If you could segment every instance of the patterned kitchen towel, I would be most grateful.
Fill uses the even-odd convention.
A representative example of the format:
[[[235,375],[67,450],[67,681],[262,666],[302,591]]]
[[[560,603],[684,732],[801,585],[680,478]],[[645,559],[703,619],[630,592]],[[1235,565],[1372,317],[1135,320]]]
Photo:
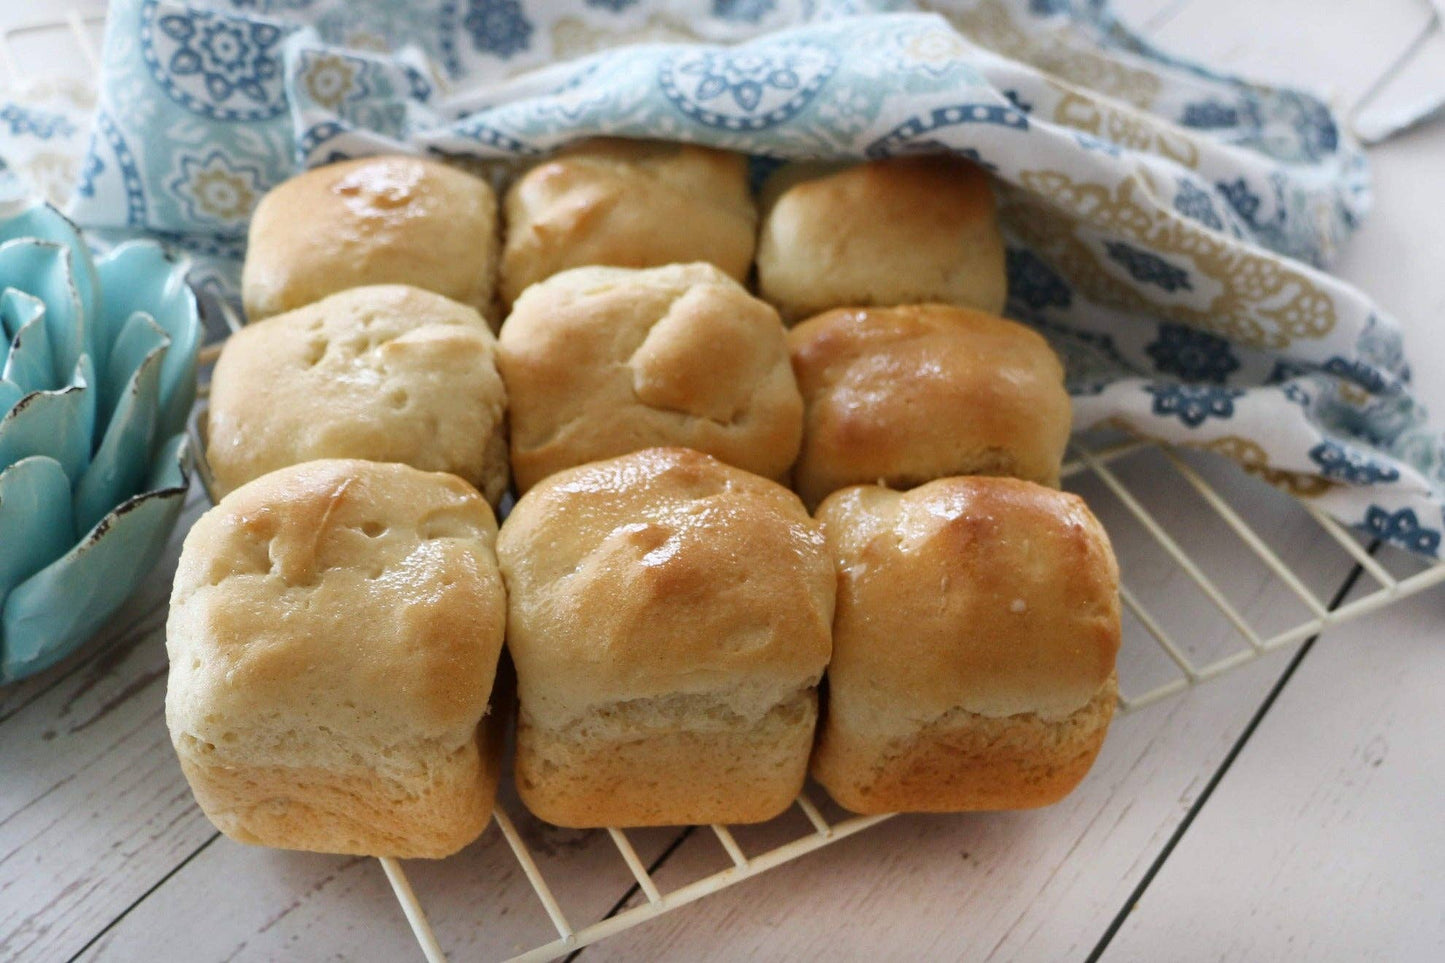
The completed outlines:
[[[919,151],[949,151],[971,158],[997,176],[1009,250],[1010,314],[1039,326],[1066,359],[1079,429],[1107,423],[1163,441],[1215,451],[1370,533],[1424,555],[1438,556],[1445,519],[1445,437],[1413,398],[1397,325],[1357,290],[1321,272],[1369,203],[1363,160],[1326,106],[1301,92],[1240,81],[1170,57],[1128,32],[1101,0],[381,0],[365,4],[329,0],[117,0],[107,29],[99,107],[72,210],[87,227],[161,234],[205,257],[204,286],[230,291],[249,213],[264,190],[301,167],[378,151],[421,151],[461,160],[534,157],[575,138],[600,133],[692,141],[748,152],[764,167],[778,158],[872,158]]]
[[[0,201],[39,196],[61,207],[71,195],[85,154],[87,132],[95,105],[96,93],[90,86],[70,78],[40,80],[18,88],[0,87]]]

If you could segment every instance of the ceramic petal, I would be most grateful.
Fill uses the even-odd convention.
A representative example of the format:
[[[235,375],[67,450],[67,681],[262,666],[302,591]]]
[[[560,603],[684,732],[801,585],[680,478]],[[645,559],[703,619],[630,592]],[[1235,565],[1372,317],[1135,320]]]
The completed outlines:
[[[146,492],[131,498],[106,515],[86,536],[65,554],[24,581],[7,595],[0,621],[5,644],[0,663],[0,684],[39,671],[69,654],[77,643],[94,633],[158,559],[186,499],[189,446],[183,435],[171,439],[162,449],[145,484]]]
[[[42,313],[30,318],[10,340],[9,353],[5,360],[2,378],[24,392],[29,392],[59,389],[64,386],[58,382],[54,355],[44,325],[44,317]]]
[[[44,304],[35,297],[13,288],[6,288],[0,294],[0,326],[5,344],[0,344],[0,362],[4,361],[8,352],[8,342],[15,337],[23,326],[44,313]]]
[[[75,515],[81,530],[88,529],[129,494],[137,490],[148,469],[146,457],[153,447],[159,410],[157,402],[160,368],[170,339],[144,314],[136,314],[127,330],[134,333],[117,341],[111,355],[111,367],[128,367],[131,361],[125,356],[145,351],[124,386],[89,466],[77,487],[75,498]]]
[[[170,337],[147,312],[135,312],[123,326],[111,348],[106,367],[100,377],[101,392],[98,400],[97,427],[101,432],[108,429],[111,417],[128,388],[136,372],[147,359],[159,349],[164,350],[170,346]]]
[[[23,290],[44,303],[46,314],[46,327],[54,353],[65,371],[73,367],[81,356],[88,354],[89,339],[79,293],[72,279],[72,251],[53,242],[28,239],[16,239],[0,243],[0,276],[6,287],[19,287],[12,279],[23,279]]]
[[[87,385],[82,382],[56,391],[31,392],[15,404],[0,420],[0,465],[8,465],[26,457],[41,455],[52,457],[61,464],[70,479],[79,479],[89,462],[93,429],[93,407]]]
[[[48,457],[34,456],[17,461],[0,473],[0,544],[6,547],[0,554],[0,598],[4,598],[12,588],[62,554],[73,544],[75,527],[73,523],[69,481],[59,463]]]
[[[0,210],[0,460],[0,683],[40,670],[72,651],[108,617],[150,568],[173,528],[187,485],[191,457],[183,433],[185,415],[193,402],[200,329],[196,300],[185,284],[185,268],[152,242],[124,244],[97,263],[76,227],[50,207],[42,205]]]
[[[96,266],[88,254],[88,247],[77,226],[54,207],[44,204],[37,204],[7,219],[0,219],[0,244],[16,239],[33,238],[54,243],[76,255],[71,265],[71,275],[84,317],[93,317],[100,299],[99,282]]]
[[[158,245],[141,240],[120,245],[98,262],[97,267],[105,293],[102,315],[107,330],[116,330],[137,311],[146,311],[171,338],[171,347],[161,365],[159,435],[166,436],[183,431],[194,398],[197,354],[201,336],[201,326],[194,292],[185,284],[185,267]]]

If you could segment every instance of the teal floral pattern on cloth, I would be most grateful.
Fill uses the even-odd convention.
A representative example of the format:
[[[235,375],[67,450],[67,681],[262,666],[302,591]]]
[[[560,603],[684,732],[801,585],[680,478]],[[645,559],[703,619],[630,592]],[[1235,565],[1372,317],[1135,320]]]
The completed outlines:
[[[786,158],[861,159],[944,151],[968,158],[996,176],[1008,253],[1010,315],[1038,327],[1065,358],[1078,430],[1109,423],[1150,438],[1219,452],[1373,535],[1422,554],[1438,555],[1445,524],[1445,436],[1415,399],[1398,326],[1365,295],[1322,271],[1369,208],[1365,158],[1324,103],[1304,92],[1240,80],[1170,56],[1129,31],[1104,0],[384,0],[115,0],[106,32],[101,91],[70,211],[98,237],[161,236],[194,256],[198,286],[222,295],[233,291],[249,212],[266,189],[303,167],[377,152],[412,151],[460,161],[533,158],[579,138],[600,134],[685,140],[749,153],[760,172]],[[44,115],[0,114],[0,153],[13,160],[47,128]]]
[[[215,120],[260,120],[285,111],[279,44],[285,33],[280,26],[264,22],[209,14],[198,11],[174,11],[154,0],[145,0],[142,6],[140,49],[154,80],[180,107]]]

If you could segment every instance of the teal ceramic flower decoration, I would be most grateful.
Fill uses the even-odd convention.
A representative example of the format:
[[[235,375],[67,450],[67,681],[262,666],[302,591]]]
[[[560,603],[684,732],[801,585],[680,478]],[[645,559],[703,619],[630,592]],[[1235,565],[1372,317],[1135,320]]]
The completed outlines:
[[[76,228],[54,208],[41,204],[0,213],[0,530],[0,684],[46,668],[80,646],[122,602],[157,559],[176,522],[189,481],[190,455],[183,428],[195,395],[197,359],[201,330],[196,301],[185,281],[185,267],[152,242],[130,242],[95,260]]]

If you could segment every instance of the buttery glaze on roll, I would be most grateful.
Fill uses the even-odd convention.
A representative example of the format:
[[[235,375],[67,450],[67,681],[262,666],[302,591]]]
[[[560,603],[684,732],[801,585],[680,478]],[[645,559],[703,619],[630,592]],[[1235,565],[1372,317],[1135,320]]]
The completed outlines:
[[[504,637],[506,601],[494,554],[496,522],[481,494],[454,476],[362,461],[332,460],[297,465],[265,476],[234,491],[199,519],[185,540],[174,584],[166,635],[170,665],[165,717],[181,766],[200,806],[218,829],[237,841],[281,848],[390,857],[443,857],[474,841],[491,818],[503,721],[487,712]]]
[[[898,157],[845,167],[803,163],[786,165],[769,177],[760,200],[764,215],[756,254],[760,295],[778,307],[788,324],[831,308],[935,302],[954,304],[997,314],[1003,310],[1007,287],[1004,253],[989,176],[965,160],[949,156]]]
[[[475,309],[421,289],[399,284],[354,288],[306,306],[244,327],[227,340],[214,370],[208,416],[207,454],[217,489],[223,494],[246,482],[287,465],[323,458],[361,458],[456,474],[480,489],[495,506],[507,488],[506,393],[496,365],[496,338]]]
[[[793,473],[794,486],[808,506],[816,506],[828,493],[851,484],[876,483],[904,489],[936,478],[957,475],[996,475],[1016,477],[1056,487],[1071,426],[1071,407],[1060,361],[1044,339],[1026,326],[980,312],[944,305],[919,305],[894,308],[842,309],[820,315],[788,331],[790,353],[806,407],[802,448]]]
[[[515,776],[522,802],[538,817],[561,826],[584,827],[756,822],[771,818],[789,806],[803,784],[816,718],[816,685],[829,659],[835,576],[821,533],[795,496],[781,486],[687,449],[652,449],[556,474],[521,498],[503,527],[497,550],[509,593],[508,647],[517,670],[519,713]]]
[[[511,458],[518,489],[524,492],[555,471],[653,446],[684,445],[766,477],[783,479],[797,454],[802,430],[802,403],[789,360],[783,327],[775,311],[713,265],[699,263],[640,270],[595,267],[569,270],[527,290],[506,321],[499,341],[498,364],[507,386],[511,410]]]
[[[813,775],[841,805],[860,813],[1018,809],[1052,804],[1073,789],[1088,771],[1104,740],[1117,698],[1115,661],[1121,638],[1117,567],[1107,535],[1079,497],[1010,478],[947,478],[901,493],[875,486],[850,487],[829,497],[818,512],[839,574],[833,658],[828,671],[828,704],[812,766]]]
[[[595,265],[641,268],[698,261],[710,263],[740,282],[747,278],[755,247],[757,215],[747,181],[746,156],[696,145],[599,137],[567,147],[521,176],[507,192],[504,203],[507,226],[499,285],[504,305],[511,305],[526,288],[568,268]]]
[[[282,182],[264,196],[251,219],[241,290],[248,320],[254,321],[308,304],[339,291],[363,285],[403,283],[430,290],[491,316],[499,241],[497,199],[490,185],[476,176],[430,159],[400,155],[352,159],[312,169]]]

